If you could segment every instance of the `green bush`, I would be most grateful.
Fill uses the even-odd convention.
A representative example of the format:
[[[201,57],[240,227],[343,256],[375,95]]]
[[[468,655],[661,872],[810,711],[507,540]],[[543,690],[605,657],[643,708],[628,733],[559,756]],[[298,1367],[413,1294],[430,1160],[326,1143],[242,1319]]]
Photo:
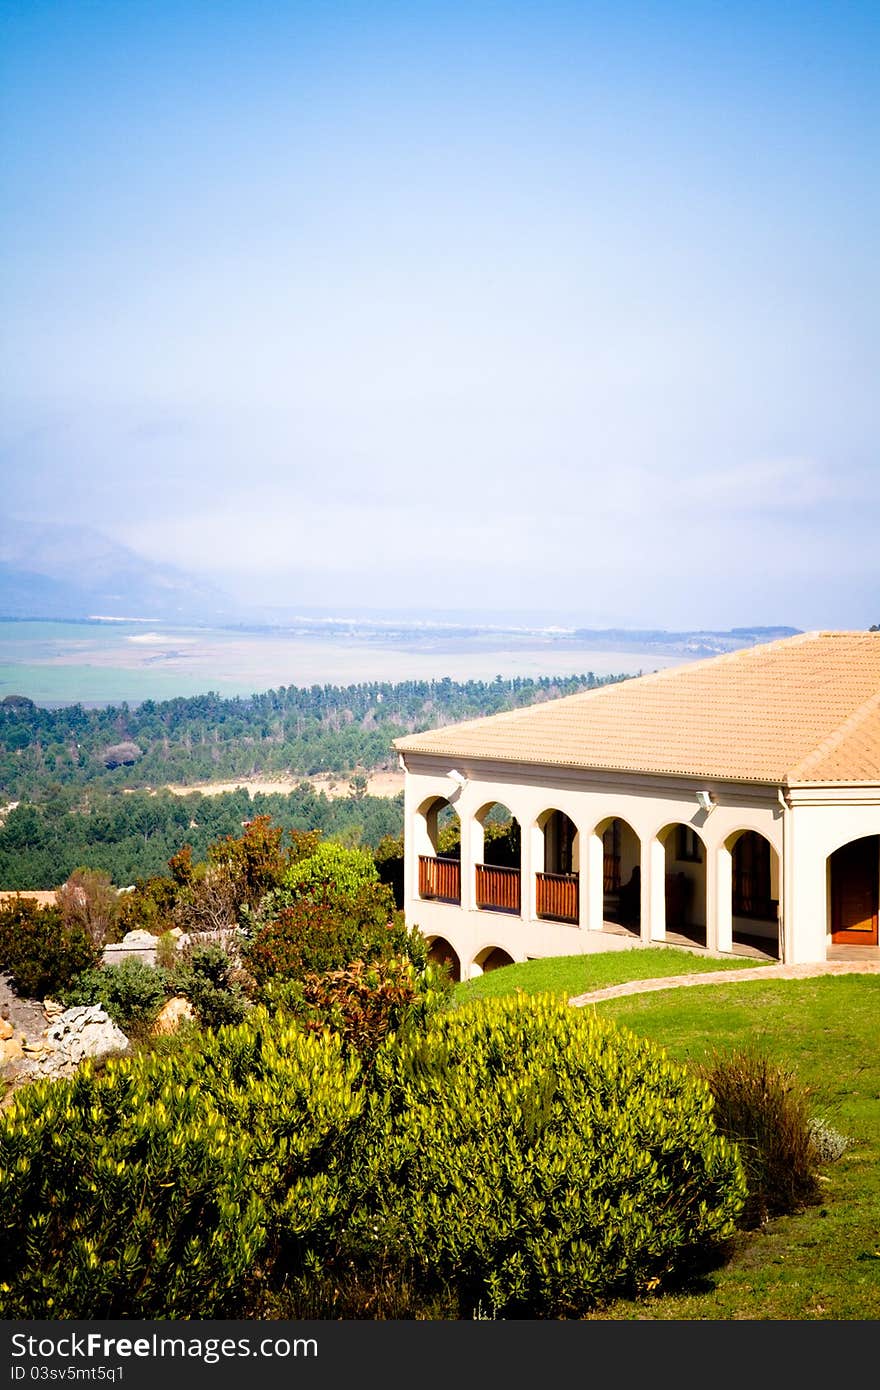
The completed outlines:
[[[345,1196],[352,1166],[350,1139],[363,1106],[357,1057],[344,1058],[338,1037],[305,1033],[295,1024],[257,1010],[245,1024],[204,1036],[200,1048],[111,1060],[98,1075],[88,1063],[71,1080],[39,1083],[21,1089],[0,1119],[0,1317],[5,1319],[62,1318],[204,1318],[234,1316],[244,1303],[246,1283],[279,1266],[294,1272],[320,1267],[335,1231],[347,1223]]]
[[[307,976],[300,986],[297,996],[288,995],[287,1002],[311,1029],[329,1028],[340,1034],[347,1048],[354,1048],[366,1067],[371,1064],[380,1046],[390,1034],[405,1028],[424,1028],[428,1019],[448,995],[451,987],[445,974],[432,965],[419,973],[410,960],[393,959],[368,965],[359,960],[346,969]]]
[[[404,835],[396,836],[384,835],[374,851],[374,860],[380,881],[391,888],[397,908],[402,908],[404,900]]]
[[[816,1167],[819,1160],[810,1114],[808,1093],[792,1073],[758,1055],[742,1052],[718,1059],[700,1070],[715,1099],[715,1121],[719,1131],[736,1143],[742,1157],[749,1193],[739,1222],[746,1228],[758,1226],[773,1216],[795,1212],[818,1199],[819,1191]]]
[[[249,1003],[240,985],[234,978],[235,973],[228,955],[220,946],[210,945],[193,948],[173,971],[171,978],[175,991],[189,999],[202,1026],[212,1028],[238,1023],[244,1019]]]
[[[31,900],[17,897],[0,904],[0,972],[8,973],[15,991],[22,997],[39,998],[57,994],[82,971],[95,965],[100,956],[81,925],[65,925],[61,912],[55,907],[40,907]]]
[[[373,857],[369,851],[356,848],[347,848],[330,840],[317,844],[313,853],[293,864],[283,875],[277,901],[283,903],[310,896],[322,901],[326,898],[328,890],[349,897],[356,894],[364,887],[377,881],[378,873]]]
[[[396,912],[390,889],[376,881],[365,884],[352,894],[346,896],[327,888],[320,896],[317,891],[290,904],[258,929],[253,939],[244,949],[248,967],[260,987],[276,976],[303,980],[305,975],[346,968],[359,959],[368,964],[397,957],[409,959],[420,969],[427,964],[427,945],[419,933],[407,930],[402,913]]]
[[[394,1259],[417,1272],[427,1292],[455,1284],[464,1317],[480,1303],[505,1316],[577,1316],[603,1298],[653,1289],[712,1257],[732,1234],[745,1197],[743,1169],[734,1147],[715,1131],[709,1088],[651,1044],[549,996],[504,998],[437,1016],[426,1033],[380,1051],[376,1059],[363,1188],[368,1195],[353,1229],[361,1260],[378,1265]]]
[[[160,967],[154,967],[134,957],[128,957],[117,965],[100,967],[83,972],[73,983],[61,992],[60,998],[66,1007],[77,1005],[100,1005],[117,1025],[126,1033],[144,1032],[153,1021],[170,993],[169,974]]]

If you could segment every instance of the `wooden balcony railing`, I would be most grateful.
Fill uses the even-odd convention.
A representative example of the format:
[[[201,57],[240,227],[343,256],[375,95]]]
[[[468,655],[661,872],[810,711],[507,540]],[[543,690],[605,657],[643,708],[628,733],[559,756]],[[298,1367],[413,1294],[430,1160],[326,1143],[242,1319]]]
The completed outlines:
[[[579,923],[579,880],[577,874],[536,873],[536,887],[537,915],[542,918],[547,918],[574,924]]]
[[[621,884],[621,873],[620,854],[607,854],[603,855],[603,893],[611,893],[619,891]]]
[[[433,899],[454,903],[461,903],[461,885],[460,862],[456,859],[421,855],[419,859],[419,896],[424,899]]]
[[[476,904],[478,908],[514,912],[519,913],[521,900],[520,889],[520,869],[479,864],[475,866],[476,876]]]

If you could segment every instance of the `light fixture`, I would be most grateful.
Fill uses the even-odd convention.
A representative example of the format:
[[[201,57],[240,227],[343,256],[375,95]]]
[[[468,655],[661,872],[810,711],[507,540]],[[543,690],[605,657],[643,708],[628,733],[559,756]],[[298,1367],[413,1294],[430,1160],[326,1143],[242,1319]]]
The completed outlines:
[[[452,769],[446,774],[448,778],[458,785],[459,788],[464,788],[467,784],[468,780],[466,776],[465,776],[455,769]]]
[[[708,816],[717,804],[712,792],[701,790],[696,792],[696,799],[701,810]]]

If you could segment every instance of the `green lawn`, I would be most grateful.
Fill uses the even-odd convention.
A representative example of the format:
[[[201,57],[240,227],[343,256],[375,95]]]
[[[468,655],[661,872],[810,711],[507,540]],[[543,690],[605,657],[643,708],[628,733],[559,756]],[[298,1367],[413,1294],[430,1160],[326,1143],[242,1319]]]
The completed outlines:
[[[749,981],[630,996],[587,1006],[663,1046],[678,1060],[700,1062],[719,1051],[758,1050],[792,1070],[811,1091],[814,1111],[851,1139],[851,1148],[823,1170],[823,1203],[794,1216],[776,1219],[762,1230],[738,1236],[729,1262],[693,1289],[634,1302],[620,1301],[591,1315],[599,1319],[799,1320],[804,1319],[871,1320],[880,1318],[880,1001],[880,976],[853,975],[796,981]],[[721,963],[675,951],[658,949],[538,962],[506,968],[456,990],[457,999],[515,990],[577,993],[630,979],[719,967]]]
[[[758,1049],[793,1070],[813,1094],[814,1109],[854,1142],[841,1159],[824,1169],[824,1203],[798,1215],[775,1220],[762,1231],[741,1238],[730,1262],[711,1276],[702,1290],[635,1303],[621,1302],[599,1314],[604,1318],[717,1319],[880,1319],[880,1050],[876,1044],[880,1011],[880,976],[855,975],[798,981],[759,981],[629,997],[593,1006],[601,1013],[660,1043],[677,1059],[699,1061],[715,1050]]]
[[[513,992],[562,994],[567,998],[589,991],[633,980],[688,973],[698,973],[756,966],[768,963],[746,958],[718,960],[686,950],[660,946],[649,949],[632,949],[543,959],[504,967],[456,986],[453,1001],[458,1004],[474,999],[494,997]]]

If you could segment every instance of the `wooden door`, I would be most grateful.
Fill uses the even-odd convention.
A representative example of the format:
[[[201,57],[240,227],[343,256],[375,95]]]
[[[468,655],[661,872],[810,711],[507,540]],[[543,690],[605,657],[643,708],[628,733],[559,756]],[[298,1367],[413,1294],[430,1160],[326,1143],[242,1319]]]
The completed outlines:
[[[851,842],[831,855],[832,936],[833,942],[866,945],[878,945],[878,896],[880,892],[880,836],[870,836]]]

